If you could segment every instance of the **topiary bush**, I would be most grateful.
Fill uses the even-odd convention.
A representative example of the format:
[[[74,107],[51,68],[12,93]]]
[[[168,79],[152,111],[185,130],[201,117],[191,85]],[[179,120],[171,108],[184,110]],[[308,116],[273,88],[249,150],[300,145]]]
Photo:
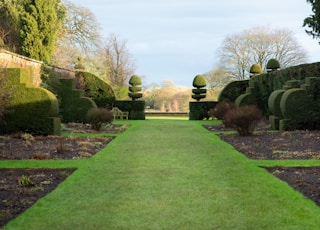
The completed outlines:
[[[234,129],[237,131],[239,135],[244,136],[251,135],[253,132],[258,123],[261,119],[262,118],[262,114],[258,107],[255,105],[244,105],[230,110],[225,114],[224,119],[224,123],[226,127],[229,127]]]
[[[139,76],[136,75],[132,75],[129,81],[129,91],[128,95],[133,101],[137,99],[142,97],[143,94],[141,93],[142,89],[142,82]]]
[[[118,107],[120,110],[129,112],[129,120],[145,120],[145,111],[144,113],[145,107],[145,101],[143,100],[134,100],[136,101],[130,100],[124,100],[122,101],[115,101],[114,103],[114,107]]]
[[[246,92],[246,88],[249,86],[249,80],[243,80],[239,81],[233,81],[226,85],[220,93],[218,99],[219,102],[227,101],[230,102],[235,102],[235,101],[239,95],[243,94]]]
[[[255,76],[263,73],[262,69],[260,64],[254,64],[250,67],[250,71],[249,71],[251,75],[250,77],[254,77]]]
[[[198,120],[209,119],[210,117],[209,111],[216,106],[217,102],[213,101],[206,101],[202,102],[189,102],[189,120]]]
[[[60,132],[60,127],[59,108],[57,99],[53,93],[43,88],[32,85],[29,72],[23,69],[13,68],[6,68],[4,69],[0,69],[0,75],[7,80],[6,87],[12,94],[10,100],[6,106],[5,110],[12,112],[5,114],[3,118],[4,122],[0,124],[0,133],[7,133],[20,131],[25,132],[44,135],[53,134],[58,135]]]
[[[193,87],[197,88],[195,89],[193,89],[192,92],[193,93],[192,98],[198,101],[206,97],[206,89],[203,89],[203,87],[206,87],[206,81],[204,76],[202,75],[196,75],[193,81]]]
[[[114,117],[111,111],[105,108],[92,108],[87,112],[86,117],[87,119],[91,125],[91,128],[97,131],[99,131],[101,127],[104,123],[112,123]]]
[[[79,89],[83,90],[85,98],[86,97],[88,97],[92,99],[98,107],[104,108],[109,107],[107,108],[111,108],[115,100],[115,95],[113,90],[111,86],[106,82],[100,78],[93,74],[87,72],[83,72],[79,71],[80,72],[76,72],[76,88]]]
[[[268,72],[275,71],[279,69],[280,69],[280,64],[278,60],[276,59],[270,59],[267,63],[266,68]]]
[[[86,122],[86,115],[88,110],[92,108],[96,108],[97,106],[94,101],[90,98],[84,96],[84,91],[75,88],[76,83],[76,79],[68,78],[60,78],[61,86],[58,93],[60,100],[60,113],[62,117],[64,123],[71,122],[78,122],[82,123]]]
[[[11,101],[13,97],[12,87],[11,90],[8,86],[8,80],[4,75],[0,75],[0,114],[0,123],[4,123],[3,116],[4,118],[4,115],[9,113],[11,111],[7,109],[11,106],[10,105]]]

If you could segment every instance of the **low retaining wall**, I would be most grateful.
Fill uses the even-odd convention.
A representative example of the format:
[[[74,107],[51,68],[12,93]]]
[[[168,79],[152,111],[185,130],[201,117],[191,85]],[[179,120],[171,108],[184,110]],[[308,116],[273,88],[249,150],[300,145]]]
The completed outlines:
[[[189,115],[188,112],[145,112],[145,115],[148,116],[187,116]]]

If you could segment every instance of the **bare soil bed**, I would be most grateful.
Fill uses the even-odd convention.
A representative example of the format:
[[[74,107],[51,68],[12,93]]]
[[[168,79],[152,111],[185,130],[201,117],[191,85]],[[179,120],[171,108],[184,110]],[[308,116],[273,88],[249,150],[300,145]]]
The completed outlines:
[[[88,159],[107,145],[114,137],[89,137],[85,138],[81,137],[42,136],[34,136],[26,134],[14,134],[12,135],[0,136],[0,160],[32,160],[57,159],[61,160],[84,159]],[[58,184],[67,178],[74,170],[66,169],[0,169],[0,228],[4,226],[8,221],[12,220],[31,206],[39,199],[56,188]],[[101,133],[116,134],[124,132],[128,127],[128,125],[110,125],[101,129],[100,131],[93,131],[88,124],[69,123],[64,125],[63,133]]]
[[[309,131],[305,130],[295,131],[283,131],[275,132],[270,130],[270,126],[267,121],[263,121],[258,126],[253,135],[247,136],[240,136],[237,134],[226,132],[232,129],[226,129],[221,125],[205,125],[204,127],[209,131],[216,132],[221,139],[234,147],[238,151],[243,154],[248,158],[255,160],[295,160],[320,159],[320,131]],[[265,169],[280,179],[286,182],[296,190],[302,193],[306,197],[314,201],[320,207],[320,167],[271,167]]]

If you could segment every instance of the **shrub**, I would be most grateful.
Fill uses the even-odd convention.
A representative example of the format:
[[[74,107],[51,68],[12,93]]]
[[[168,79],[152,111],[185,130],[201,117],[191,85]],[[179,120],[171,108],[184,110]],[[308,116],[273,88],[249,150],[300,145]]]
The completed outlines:
[[[252,134],[256,126],[262,117],[262,113],[261,112],[256,105],[244,105],[231,110],[230,110],[226,113],[224,117],[224,121],[227,127],[233,128],[237,131],[239,135],[244,136]]]
[[[193,102],[195,101],[191,102],[189,102],[189,120],[199,120],[208,119],[210,118],[210,114],[209,112],[210,108],[214,108],[216,106],[217,102],[213,101]]]
[[[76,72],[76,88],[79,89],[83,90],[85,98],[86,97],[88,97],[92,99],[98,107],[102,107],[104,108],[108,106],[111,107],[115,100],[115,95],[113,90],[111,86],[105,81],[93,74],[87,72],[83,72],[80,71]]]
[[[91,125],[91,128],[98,131],[101,127],[103,123],[110,123],[112,122],[114,118],[112,113],[110,110],[103,108],[92,108],[88,111],[87,116],[86,116]]]
[[[209,114],[213,117],[215,117],[220,120],[224,120],[224,117],[228,111],[236,108],[236,105],[234,103],[228,102],[220,102],[212,109],[210,109]]]

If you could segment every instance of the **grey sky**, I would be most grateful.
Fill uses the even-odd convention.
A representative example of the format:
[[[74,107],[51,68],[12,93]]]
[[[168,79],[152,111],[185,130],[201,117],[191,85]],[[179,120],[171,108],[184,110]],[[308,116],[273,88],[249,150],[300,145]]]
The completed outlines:
[[[293,31],[298,41],[307,50],[309,57],[309,62],[315,62],[320,61],[320,46],[317,41],[308,36],[302,26],[304,18],[311,14],[311,5],[304,0],[270,0],[266,1],[244,0],[70,0],[75,4],[89,8],[95,14],[96,18],[102,29],[102,34],[105,38],[112,32],[127,42],[127,47],[132,55],[137,67],[136,74],[144,76],[144,84],[155,82],[160,84],[165,80],[172,80],[178,85],[191,86],[195,75],[206,72],[215,67],[218,60],[216,52],[221,45],[222,40],[228,35],[241,32],[246,29],[250,29],[256,26],[267,26],[273,29],[288,29]]]

